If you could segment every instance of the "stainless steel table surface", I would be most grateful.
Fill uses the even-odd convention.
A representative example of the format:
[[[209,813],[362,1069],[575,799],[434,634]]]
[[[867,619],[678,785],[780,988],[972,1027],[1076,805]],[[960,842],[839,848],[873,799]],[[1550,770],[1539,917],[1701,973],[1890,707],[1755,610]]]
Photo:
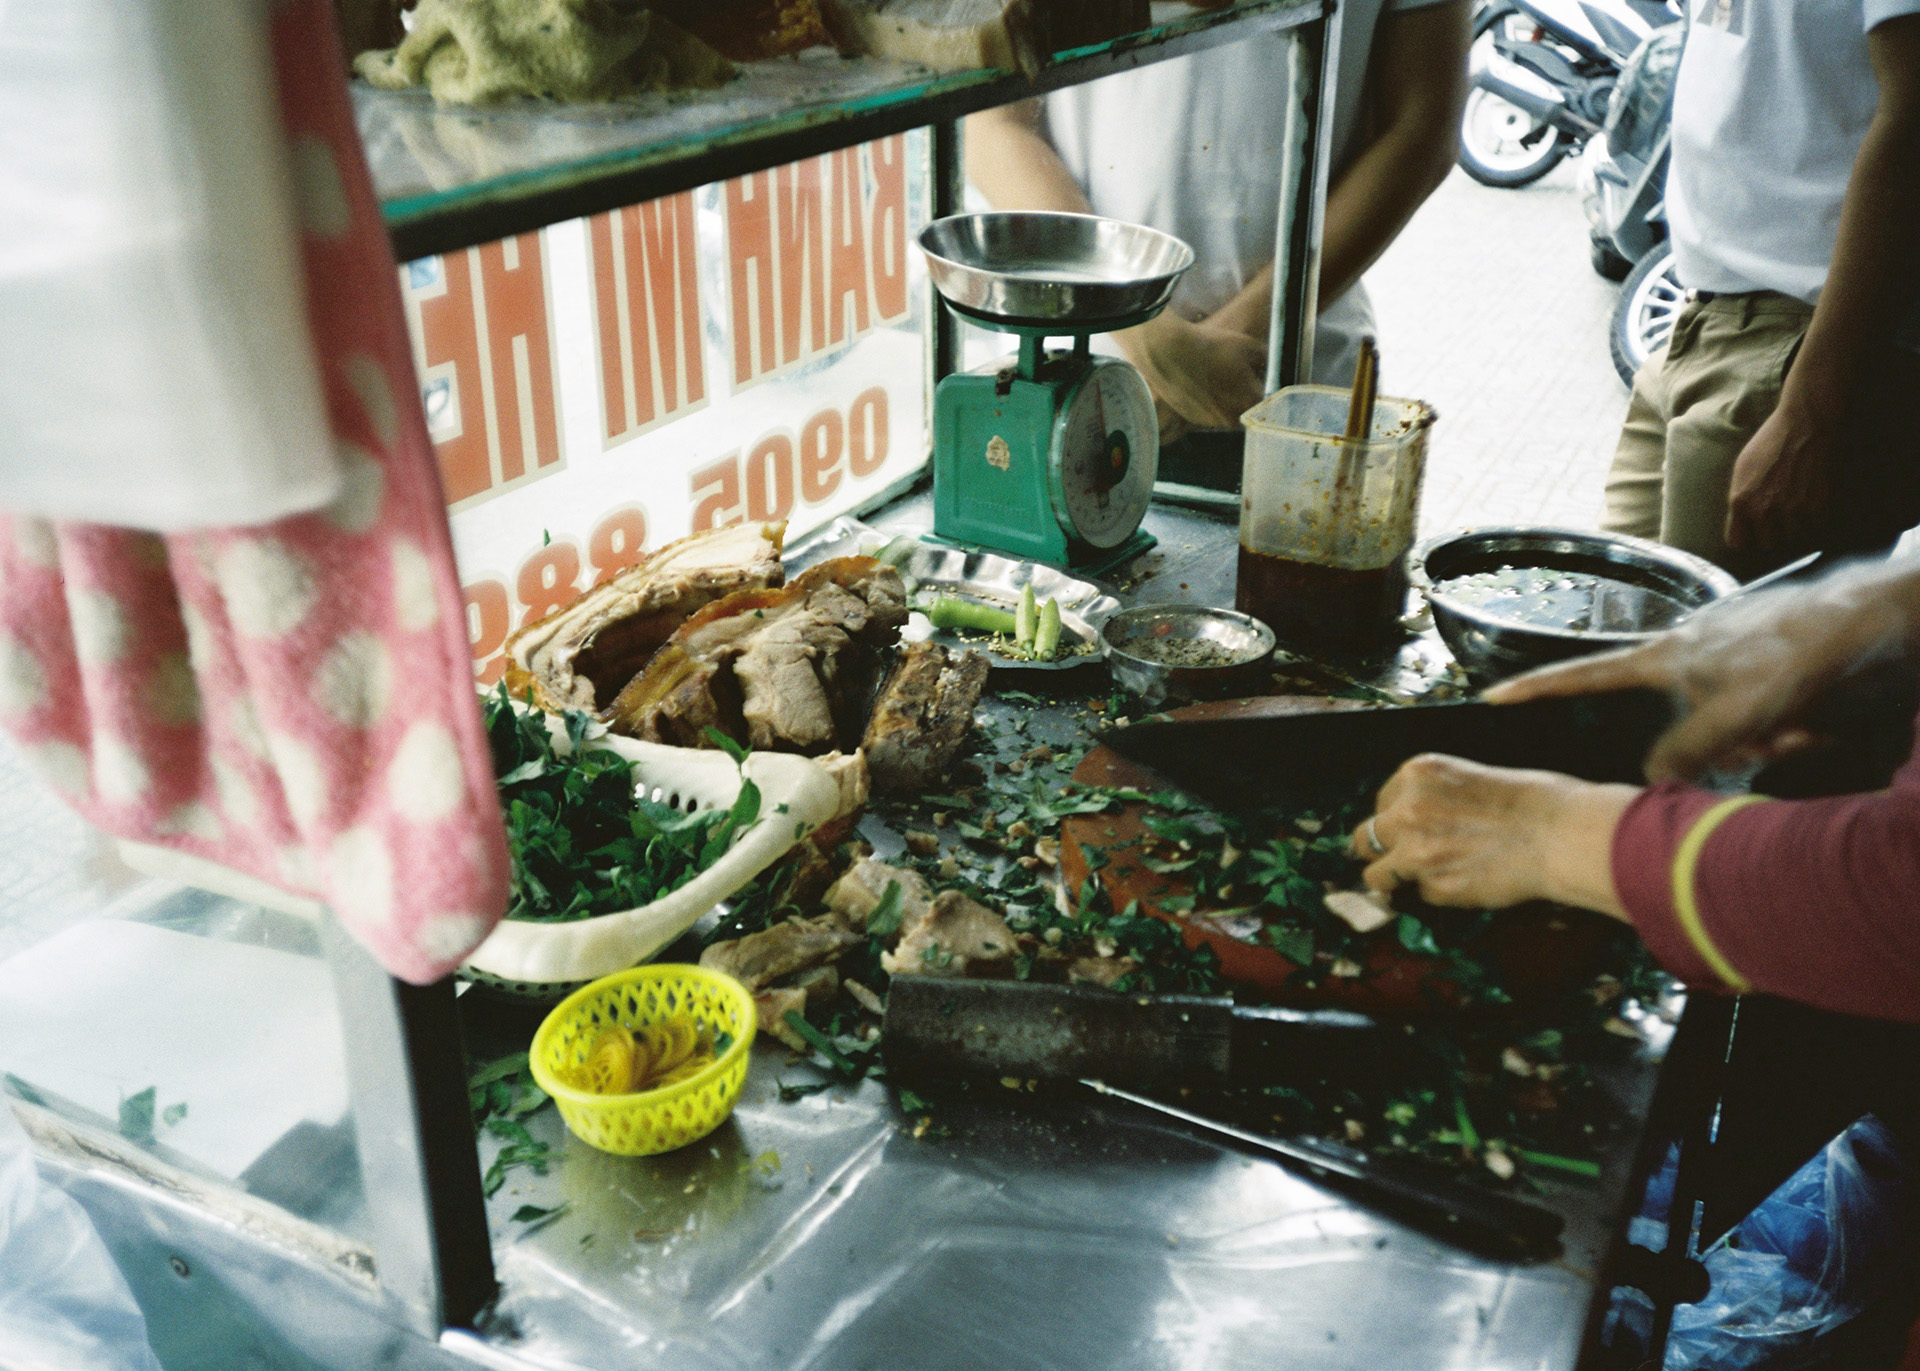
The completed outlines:
[[[1101,1368],[1328,1371],[1540,1371],[1574,1367],[1597,1291],[1597,1272],[1618,1226],[1638,1137],[1669,1033],[1650,1018],[1647,1049],[1604,1081],[1617,1110],[1597,1185],[1548,1186],[1544,1198],[1567,1218],[1558,1258],[1524,1265],[1481,1259],[1407,1229],[1273,1164],[1184,1135],[1129,1107],[1069,1091],[933,1114],[938,1125],[919,1136],[885,1085],[871,1081],[784,1103],[776,1091],[782,1076],[806,1076],[777,1045],[759,1046],[736,1114],[704,1143],[653,1160],[606,1157],[569,1137],[551,1110],[531,1121],[558,1161],[544,1179],[521,1169],[489,1203],[502,1295],[483,1341],[544,1366],[710,1368]],[[1147,521],[1162,543],[1115,583],[1128,604],[1172,599],[1231,604],[1234,530],[1201,514],[1157,505]],[[1415,641],[1383,678],[1405,689],[1440,678],[1446,658],[1430,637]],[[874,523],[895,531],[928,526],[926,499],[900,502]],[[1065,712],[1021,706],[1037,739],[1068,728]],[[516,1209],[566,1203],[567,1211],[541,1226],[513,1222]],[[1013,684],[1044,695],[1039,675]]]

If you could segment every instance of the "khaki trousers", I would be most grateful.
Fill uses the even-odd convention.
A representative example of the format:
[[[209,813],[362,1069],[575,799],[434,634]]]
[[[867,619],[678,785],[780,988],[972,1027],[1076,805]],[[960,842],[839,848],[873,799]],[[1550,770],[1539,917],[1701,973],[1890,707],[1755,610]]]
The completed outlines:
[[[1803,546],[1761,553],[1737,554],[1723,541],[1727,502],[1734,460],[1777,404],[1782,386],[1811,319],[1812,305],[1770,291],[1691,302],[1682,309],[1668,344],[1649,358],[1635,378],[1630,405],[1607,482],[1604,529],[1659,541],[1706,558],[1746,579],[1814,548],[1835,552],[1878,550],[1920,520],[1920,432],[1909,412],[1920,389],[1920,355],[1890,347],[1858,408],[1845,469],[1834,473],[1833,494],[1821,530]]]

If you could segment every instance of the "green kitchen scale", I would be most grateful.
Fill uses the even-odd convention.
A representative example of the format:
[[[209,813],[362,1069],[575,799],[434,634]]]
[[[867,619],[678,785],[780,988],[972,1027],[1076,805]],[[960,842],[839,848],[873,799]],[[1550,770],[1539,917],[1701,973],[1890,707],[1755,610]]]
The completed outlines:
[[[1159,440],[1153,396],[1141,375],[1124,360],[1091,353],[1090,336],[1142,324],[1160,313],[1194,255],[1184,242],[1149,228],[1086,215],[999,213],[949,217],[930,224],[920,237],[934,285],[953,313],[983,328],[1020,337],[1018,354],[989,370],[948,375],[936,388],[934,424],[934,537],[1098,576],[1156,545],[1142,528],[1157,472]],[[1049,338],[1072,338],[1071,350],[1047,350]]]

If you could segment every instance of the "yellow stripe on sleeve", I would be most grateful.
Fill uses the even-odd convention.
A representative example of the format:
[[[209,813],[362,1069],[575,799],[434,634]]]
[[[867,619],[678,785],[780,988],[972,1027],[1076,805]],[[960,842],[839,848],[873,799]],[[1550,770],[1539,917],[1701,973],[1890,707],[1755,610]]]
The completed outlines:
[[[1725,819],[1738,810],[1765,800],[1766,796],[1742,795],[1729,798],[1704,812],[1684,837],[1676,850],[1672,870],[1672,895],[1678,921],[1699,954],[1723,983],[1736,992],[1746,993],[1752,985],[1737,972],[1711,940],[1704,927],[1696,900],[1695,879],[1698,860],[1706,842]]]

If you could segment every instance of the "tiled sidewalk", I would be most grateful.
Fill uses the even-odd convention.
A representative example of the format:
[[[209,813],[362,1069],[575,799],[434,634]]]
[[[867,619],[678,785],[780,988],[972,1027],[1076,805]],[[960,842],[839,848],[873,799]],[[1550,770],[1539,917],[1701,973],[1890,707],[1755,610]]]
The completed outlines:
[[[1428,400],[1437,410],[1422,513],[1423,533],[1470,524],[1525,522],[1594,527],[1598,521],[1604,477],[1626,407],[1626,392],[1613,370],[1606,337],[1618,289],[1590,270],[1585,228],[1568,163],[1539,182],[1521,190],[1487,189],[1456,170],[1366,278],[1380,326],[1383,392]]]

